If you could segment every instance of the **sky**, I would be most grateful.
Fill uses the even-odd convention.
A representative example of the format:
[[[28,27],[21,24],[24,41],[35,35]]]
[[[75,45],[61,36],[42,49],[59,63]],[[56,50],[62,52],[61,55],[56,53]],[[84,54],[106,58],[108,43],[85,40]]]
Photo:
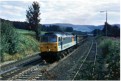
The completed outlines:
[[[102,12],[102,13],[99,11],[106,11],[107,9],[108,16],[108,20],[107,20],[109,24],[119,24],[120,22],[120,0],[30,0],[32,1],[28,0],[0,0],[0,18],[1,18],[13,21],[26,21],[26,10],[28,10],[28,7],[32,5],[33,1],[35,1],[39,2],[40,6],[40,11],[41,15],[40,16],[41,20],[40,23],[43,24],[63,23],[75,24],[82,25],[100,25],[104,24],[104,23],[106,19],[106,12]]]

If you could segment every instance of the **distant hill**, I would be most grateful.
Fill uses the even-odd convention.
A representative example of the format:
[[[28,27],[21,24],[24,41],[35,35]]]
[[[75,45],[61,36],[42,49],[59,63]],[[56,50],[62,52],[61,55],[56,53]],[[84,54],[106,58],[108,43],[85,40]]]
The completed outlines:
[[[57,25],[61,27],[71,27],[75,30],[81,31],[84,32],[90,32],[94,30],[94,29],[98,29],[102,30],[103,29],[103,25],[98,26],[90,25],[79,25],[67,24],[61,23],[58,23],[54,24],[43,24],[46,26],[53,25]]]
[[[65,27],[63,28],[68,27],[72,27],[74,30],[84,32],[90,32],[94,30],[94,29],[98,29],[102,30],[104,26],[105,25],[94,26],[96,25],[77,25],[65,23],[56,23],[52,24],[41,24],[46,26],[53,25],[57,25],[61,27]],[[29,30],[29,27],[27,23],[26,22],[12,21],[7,20],[3,19],[0,18],[1,22],[3,21],[7,21],[12,22],[15,27],[19,29],[24,29]],[[112,25],[117,25],[120,29],[120,24],[114,24]]]
[[[83,32],[90,32],[96,29],[98,29],[102,30],[104,27],[104,25],[97,25],[99,26],[91,25],[77,25],[64,23],[57,23],[53,24],[42,24],[46,26],[53,25],[57,25],[61,27],[71,27],[75,30]],[[112,25],[118,25],[116,26],[120,27],[120,24],[114,24]]]

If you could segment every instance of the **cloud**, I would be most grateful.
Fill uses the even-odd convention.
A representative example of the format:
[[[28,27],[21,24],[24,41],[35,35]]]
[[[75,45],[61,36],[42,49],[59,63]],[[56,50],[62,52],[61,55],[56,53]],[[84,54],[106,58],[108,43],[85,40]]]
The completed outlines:
[[[10,5],[3,5],[0,7],[2,7],[6,9],[12,9],[20,11],[24,10],[24,8],[16,6]]]
[[[45,19],[41,21],[44,23],[46,23],[46,20],[51,20],[52,23],[53,21],[53,23],[59,20],[61,21],[58,21],[63,23],[65,22],[79,24],[94,24],[99,23],[95,20],[97,20],[99,21],[99,19],[95,19],[102,14],[98,13],[102,10],[108,10],[112,12],[118,13],[119,15],[119,0],[111,0],[113,1],[108,0],[104,1],[106,0],[99,1],[101,0],[91,0],[93,1],[85,0],[86,1],[78,0],[68,0],[62,1],[64,0],[59,1],[61,0],[57,1],[57,0],[52,1],[50,0],[52,2],[46,1],[42,7],[44,11],[42,12],[45,12],[41,14],[44,14],[41,16]],[[101,19],[105,18],[102,16],[101,16],[102,17]],[[104,21],[105,20],[100,20],[100,21]],[[102,22],[99,24],[104,23]],[[93,21],[93,23],[90,22]],[[92,20],[93,18],[94,20]]]
[[[87,0],[37,0],[40,4],[40,8],[41,16],[40,16],[42,20],[41,19],[41,23],[64,23],[81,24],[102,24],[105,19],[105,14],[103,13],[98,13],[102,10],[108,10],[108,16],[111,18],[108,18],[112,20],[108,21],[112,23],[112,22],[119,23],[119,18],[120,8],[119,4],[120,0]],[[9,19],[9,16],[13,16],[13,19],[18,19],[25,20],[26,18],[26,11],[28,8],[28,6],[32,6],[31,5],[34,0],[29,1],[27,0],[23,0],[21,1],[12,1],[10,2],[6,1],[1,2],[2,4],[0,7],[2,7],[1,12],[3,13],[0,17],[7,16]]]

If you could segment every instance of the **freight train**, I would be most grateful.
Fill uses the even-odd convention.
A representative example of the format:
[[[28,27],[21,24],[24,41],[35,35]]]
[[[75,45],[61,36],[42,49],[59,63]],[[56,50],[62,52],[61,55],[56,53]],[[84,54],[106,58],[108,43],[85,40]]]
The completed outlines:
[[[59,60],[60,58],[64,53],[67,54],[75,48],[79,46],[80,42],[83,38],[80,36],[70,34],[60,33],[52,32],[48,32],[50,33],[45,33],[45,34],[41,36],[40,53],[41,52],[40,54],[41,58],[47,61],[52,60]]]

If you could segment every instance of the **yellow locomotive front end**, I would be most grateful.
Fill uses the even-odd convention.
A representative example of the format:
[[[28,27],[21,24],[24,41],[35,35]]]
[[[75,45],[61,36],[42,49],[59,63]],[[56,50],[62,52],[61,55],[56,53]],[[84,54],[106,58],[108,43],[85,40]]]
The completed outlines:
[[[40,54],[41,58],[47,60],[51,58],[51,59],[55,59],[56,56],[57,58],[58,48],[58,44],[57,39],[58,39],[56,35],[52,33],[47,33],[41,36],[40,52],[42,52]]]
[[[58,47],[57,42],[52,42],[54,43],[50,42],[52,43],[48,42],[42,42],[40,45],[40,49],[41,53],[46,52],[57,52],[58,50],[57,45]]]

